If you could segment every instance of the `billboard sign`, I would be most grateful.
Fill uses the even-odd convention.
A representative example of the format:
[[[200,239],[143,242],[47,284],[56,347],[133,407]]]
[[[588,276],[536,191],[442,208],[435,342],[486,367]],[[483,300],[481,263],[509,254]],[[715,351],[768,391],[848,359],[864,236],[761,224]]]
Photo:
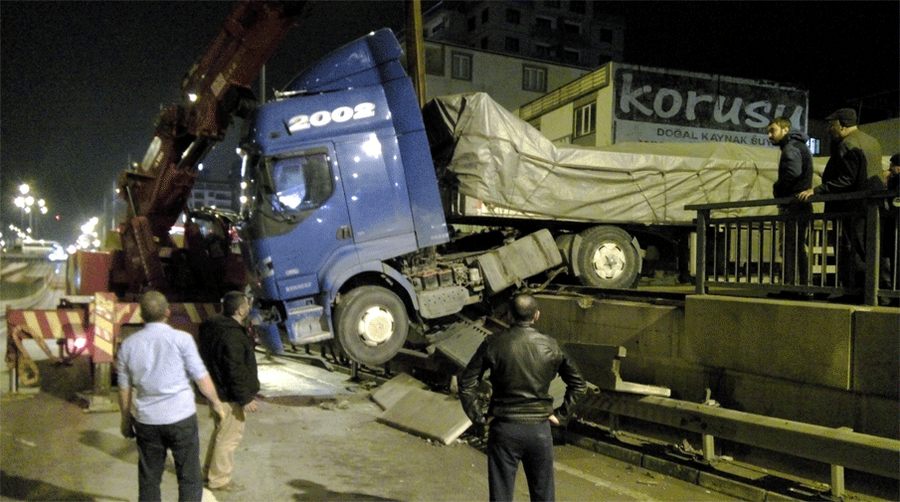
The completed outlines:
[[[766,82],[712,75],[616,64],[614,79],[614,142],[727,142],[749,145],[769,145],[765,129],[773,117],[783,116],[789,118],[795,130],[807,131],[808,91]]]

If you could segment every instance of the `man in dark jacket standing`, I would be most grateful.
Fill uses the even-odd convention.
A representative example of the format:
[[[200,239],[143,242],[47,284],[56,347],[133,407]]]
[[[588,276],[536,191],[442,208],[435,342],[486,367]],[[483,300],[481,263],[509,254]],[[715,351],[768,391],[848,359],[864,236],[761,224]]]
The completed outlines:
[[[231,291],[222,298],[223,314],[214,316],[203,323],[200,328],[199,341],[200,353],[207,367],[221,399],[225,404],[225,416],[215,420],[215,429],[209,444],[203,470],[209,490],[230,492],[239,491],[244,488],[233,481],[234,453],[243,436],[247,413],[256,412],[258,408],[255,397],[260,387],[253,343],[244,325],[250,311],[249,299],[241,292]]]
[[[514,326],[500,333],[488,336],[478,349],[461,375],[459,383],[462,406],[468,417],[477,425],[491,424],[487,446],[490,501],[509,501],[513,499],[515,480],[519,462],[523,463],[532,501],[553,501],[555,497],[552,439],[550,424],[559,425],[559,418],[567,418],[578,397],[585,392],[586,384],[573,362],[563,353],[555,340],[535,330],[531,325],[539,319],[540,312],[535,297],[525,294],[513,298],[510,307]],[[492,391],[487,419],[482,413],[476,390],[481,379],[488,370]],[[553,410],[553,400],[549,393],[549,385],[558,373],[567,386],[564,401],[558,409]]]
[[[791,131],[791,121],[783,117],[777,117],[766,127],[769,140],[781,150],[778,168],[778,178],[773,186],[774,198],[792,197],[812,187],[813,165],[812,156],[807,145],[808,136],[800,131]],[[782,284],[799,285],[806,285],[809,271],[807,254],[804,248],[807,241],[806,234],[812,209],[810,204],[796,200],[792,203],[779,205],[779,213],[788,219],[784,222],[783,245],[783,273]]]
[[[841,108],[824,119],[830,122],[829,132],[832,137],[831,154],[822,176],[822,184],[812,189],[805,190],[796,196],[804,202],[814,195],[845,193],[872,189],[884,190],[881,165],[881,147],[877,140],[858,129],[857,115],[854,109]],[[857,288],[863,285],[860,277],[865,269],[865,212],[861,199],[848,201],[830,201],[825,204],[825,212],[847,212],[852,213],[843,219],[843,229],[840,248],[843,266],[838,271],[845,288]]]

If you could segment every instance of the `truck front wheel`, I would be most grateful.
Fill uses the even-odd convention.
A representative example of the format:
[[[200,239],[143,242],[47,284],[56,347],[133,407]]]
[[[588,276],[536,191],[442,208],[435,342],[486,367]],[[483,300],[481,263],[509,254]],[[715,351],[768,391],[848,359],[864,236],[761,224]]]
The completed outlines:
[[[408,318],[404,304],[396,294],[385,288],[378,286],[361,286],[345,294],[334,310],[336,337],[342,348],[349,358],[362,364],[371,366],[388,362],[402,347],[408,334]]]
[[[579,234],[582,239],[578,252],[579,280],[586,286],[615,289],[630,288],[634,286],[637,281],[641,267],[641,259],[637,245],[629,234],[620,228],[609,226],[598,226],[587,229]]]

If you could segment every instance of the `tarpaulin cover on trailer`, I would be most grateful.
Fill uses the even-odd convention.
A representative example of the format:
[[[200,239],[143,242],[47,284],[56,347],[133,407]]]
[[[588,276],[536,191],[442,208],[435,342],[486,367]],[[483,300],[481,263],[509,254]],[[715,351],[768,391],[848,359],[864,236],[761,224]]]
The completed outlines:
[[[684,205],[772,198],[772,186],[777,176],[778,148],[752,147],[727,143],[633,143],[597,148],[554,145],[537,130],[500,106],[484,92],[437,97],[426,108],[431,138],[454,143],[451,157],[443,165],[438,154],[435,162],[455,175],[459,193],[483,201],[483,214],[510,209],[544,217],[623,223],[664,224],[689,224],[697,213],[684,210]],[[747,216],[774,212],[774,207],[730,211],[735,215]],[[441,118],[446,130],[439,133],[433,130],[436,115]]]

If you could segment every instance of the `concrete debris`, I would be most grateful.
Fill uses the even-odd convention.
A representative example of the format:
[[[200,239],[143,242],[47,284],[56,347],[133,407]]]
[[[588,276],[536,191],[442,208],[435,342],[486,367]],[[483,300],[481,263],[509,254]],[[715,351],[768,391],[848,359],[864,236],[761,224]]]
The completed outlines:
[[[397,402],[411,389],[415,389],[428,390],[428,386],[424,383],[418,380],[406,373],[402,373],[383,384],[372,394],[372,399],[383,409],[389,408]]]
[[[624,381],[620,374],[621,361],[627,354],[625,347],[620,346],[576,343],[566,343],[565,348],[566,352],[576,363],[586,379],[597,386],[602,390],[653,396],[670,397],[672,392],[669,388]]]
[[[439,441],[445,445],[449,445],[471,426],[471,422],[465,414],[458,400],[445,395],[416,388],[412,388],[395,403],[384,411],[377,421],[422,437]]]

